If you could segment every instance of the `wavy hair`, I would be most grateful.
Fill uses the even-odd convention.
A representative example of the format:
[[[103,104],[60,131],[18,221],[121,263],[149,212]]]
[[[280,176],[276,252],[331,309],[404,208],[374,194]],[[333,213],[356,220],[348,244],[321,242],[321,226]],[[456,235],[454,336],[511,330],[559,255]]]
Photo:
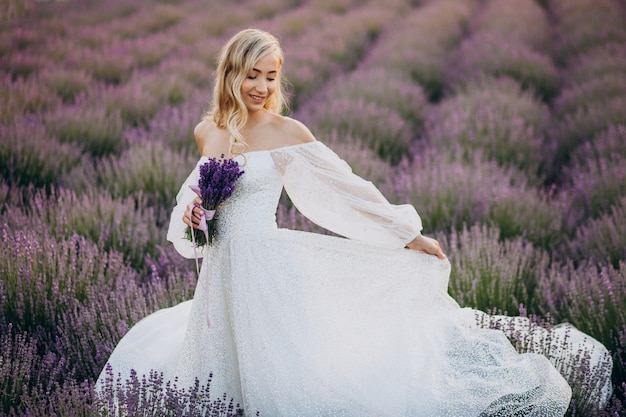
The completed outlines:
[[[241,94],[241,87],[244,81],[259,59],[270,53],[277,52],[281,67],[284,60],[282,48],[278,39],[270,33],[257,29],[245,29],[233,36],[222,49],[219,55],[216,73],[212,104],[207,114],[206,118],[213,121],[219,128],[227,129],[230,134],[229,154],[240,154],[248,146],[241,132],[248,119],[248,112]],[[287,106],[287,101],[284,95],[283,88],[284,79],[280,75],[275,90],[265,103],[264,108],[280,114]]]

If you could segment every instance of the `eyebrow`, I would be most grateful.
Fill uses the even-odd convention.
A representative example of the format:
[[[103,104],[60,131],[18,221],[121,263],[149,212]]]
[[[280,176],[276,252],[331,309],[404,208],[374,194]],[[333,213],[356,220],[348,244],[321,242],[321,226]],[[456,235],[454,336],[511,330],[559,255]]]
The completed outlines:
[[[252,70],[258,73],[262,73],[263,72],[258,69],[254,68]],[[269,71],[268,74],[274,74],[278,72],[275,70],[271,70],[273,71]]]

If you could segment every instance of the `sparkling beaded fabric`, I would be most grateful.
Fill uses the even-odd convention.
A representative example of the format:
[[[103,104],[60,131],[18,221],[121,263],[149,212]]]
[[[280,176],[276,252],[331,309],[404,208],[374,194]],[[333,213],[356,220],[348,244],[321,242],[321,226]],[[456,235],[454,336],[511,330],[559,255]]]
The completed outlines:
[[[538,354],[517,354],[502,331],[477,328],[473,310],[462,309],[447,294],[449,262],[402,248],[422,229],[419,217],[411,206],[391,206],[371,184],[351,174],[346,164],[321,143],[315,142],[267,151],[250,152],[240,158],[245,170],[232,197],[219,209],[217,241],[206,250],[194,299],[147,317],[132,328],[117,347],[109,361],[116,372],[126,373],[132,368],[143,374],[156,367],[170,378],[178,376],[182,385],[204,380],[213,372],[212,393],[226,393],[244,406],[247,414],[270,417],[323,416],[351,417],[454,416],[563,416],[569,404],[571,389],[547,359]],[[276,228],[275,213],[283,184],[298,208],[313,220],[351,240]],[[197,181],[197,166],[180,192],[167,237],[182,255],[192,257],[194,252],[183,236],[182,212],[193,197],[186,184]]]

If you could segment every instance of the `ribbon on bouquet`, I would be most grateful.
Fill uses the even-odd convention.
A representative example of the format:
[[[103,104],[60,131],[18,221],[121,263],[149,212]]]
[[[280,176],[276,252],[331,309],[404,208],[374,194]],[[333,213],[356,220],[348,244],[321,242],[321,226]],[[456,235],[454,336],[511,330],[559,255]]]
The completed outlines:
[[[204,232],[205,236],[205,240],[208,244],[209,240],[208,225],[207,221],[213,220],[216,210],[209,210],[205,208],[200,204],[194,203],[194,207],[191,211],[191,215],[195,215],[194,210],[196,207],[200,208],[203,212],[199,219],[198,229]],[[195,233],[192,228],[191,234],[194,251],[194,256],[198,277],[200,273],[199,269],[198,256],[196,251],[197,247],[195,239]],[[207,279],[206,285],[207,291],[207,296],[206,319],[208,327],[210,327],[209,312],[209,302],[208,304],[209,296],[209,284]],[[190,189],[196,193],[198,197],[202,198],[200,188],[196,185],[189,185]]]

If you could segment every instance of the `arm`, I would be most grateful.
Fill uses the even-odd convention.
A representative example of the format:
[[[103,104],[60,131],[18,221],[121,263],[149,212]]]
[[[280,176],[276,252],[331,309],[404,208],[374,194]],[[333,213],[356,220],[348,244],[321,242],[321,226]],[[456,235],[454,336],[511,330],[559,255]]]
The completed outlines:
[[[280,175],[286,190],[296,207],[307,217],[319,225],[345,237],[393,247],[404,247],[408,245],[411,249],[425,251],[443,258],[444,256],[435,240],[421,235],[422,222],[414,207],[410,205],[391,205],[373,184],[353,174],[350,167],[331,150],[318,141],[301,146],[280,148],[272,151],[272,157]]]
[[[177,204],[173,207],[167,234],[167,240],[173,243],[176,250],[183,256],[187,258],[194,258],[197,252],[201,257],[202,251],[194,251],[193,243],[185,238],[185,230],[187,225],[189,225],[188,219],[190,219],[189,204],[194,201],[196,195],[189,187],[190,184],[197,184],[199,175],[198,164],[184,182],[176,198]]]
[[[173,243],[177,251],[183,256],[187,258],[194,258],[197,252],[202,256],[202,251],[194,251],[193,244],[185,236],[185,230],[188,225],[197,228],[199,223],[199,218],[202,214],[202,210],[197,207],[193,210],[196,215],[192,215],[192,209],[195,203],[202,204],[201,199],[189,188],[189,184],[198,184],[200,160],[195,168],[183,184],[176,198],[176,204],[172,211],[167,237],[167,239]],[[194,131],[194,135],[197,146],[201,155],[202,155],[206,148],[212,145],[210,138],[213,138],[216,142],[216,130],[215,126],[211,121],[203,120],[196,125]]]

